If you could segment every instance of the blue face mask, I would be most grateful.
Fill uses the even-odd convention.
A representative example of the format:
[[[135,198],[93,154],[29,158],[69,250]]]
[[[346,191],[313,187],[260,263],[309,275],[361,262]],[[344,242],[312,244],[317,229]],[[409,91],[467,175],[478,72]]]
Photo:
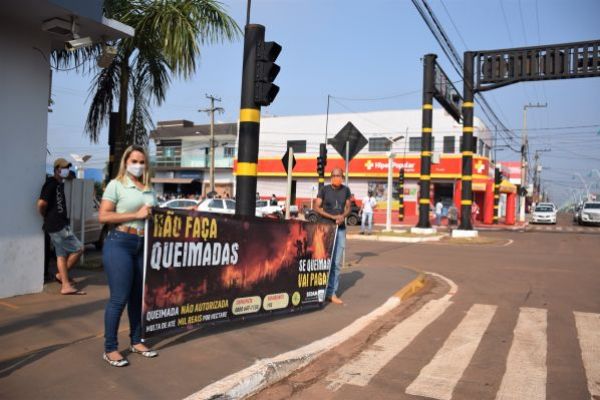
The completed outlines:
[[[67,178],[69,176],[70,170],[67,168],[61,168],[59,173],[60,177],[65,178]]]

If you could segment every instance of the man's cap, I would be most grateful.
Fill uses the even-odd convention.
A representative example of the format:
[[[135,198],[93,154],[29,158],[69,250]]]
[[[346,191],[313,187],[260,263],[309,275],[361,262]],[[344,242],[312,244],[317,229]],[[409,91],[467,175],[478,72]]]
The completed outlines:
[[[54,169],[59,168],[68,168],[72,166],[72,165],[70,162],[63,158],[59,158],[54,161]]]

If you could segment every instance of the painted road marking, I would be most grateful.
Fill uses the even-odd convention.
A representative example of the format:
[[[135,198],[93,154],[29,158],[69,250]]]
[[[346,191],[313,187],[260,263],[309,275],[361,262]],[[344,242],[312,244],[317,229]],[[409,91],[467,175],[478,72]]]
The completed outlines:
[[[406,389],[407,394],[442,400],[450,400],[455,387],[471,360],[496,310],[497,306],[476,304],[470,308],[467,314],[446,340],[443,346],[436,354],[430,363],[423,368],[418,376]]]
[[[441,315],[453,303],[449,300],[452,296],[448,294],[441,298],[430,301],[414,314],[399,323],[373,345],[359,354],[357,357],[345,364],[335,372],[325,379],[330,382],[327,389],[334,391],[338,390],[344,383],[363,387],[368,385],[369,381],[399,353],[404,349],[428,326]]]
[[[575,319],[584,367],[586,373],[588,388],[592,399],[596,399],[600,398],[600,314],[578,312],[574,312]]]
[[[517,323],[514,332],[514,336],[507,360],[505,373],[495,400],[546,400],[547,367],[546,363],[547,349],[547,310],[521,307]]]

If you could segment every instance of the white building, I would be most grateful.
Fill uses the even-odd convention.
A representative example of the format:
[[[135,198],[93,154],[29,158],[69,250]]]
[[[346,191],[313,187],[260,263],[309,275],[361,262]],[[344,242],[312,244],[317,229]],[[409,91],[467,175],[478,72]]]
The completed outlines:
[[[297,198],[299,202],[309,202],[316,194],[317,182],[316,163],[320,144],[326,141],[325,129],[327,123],[327,139],[331,139],[350,121],[367,139],[368,143],[350,163],[349,172],[351,190],[358,199],[366,196],[368,189],[374,190],[377,197],[382,198],[387,189],[388,155],[390,148],[390,138],[405,137],[394,143],[391,149],[394,153],[394,179],[398,176],[399,168],[404,165],[406,178],[405,189],[406,215],[414,213],[420,165],[422,112],[418,109],[336,114],[296,116],[276,117],[263,117],[261,121],[257,189],[262,197],[274,194],[281,198],[286,194],[285,174],[281,160],[288,146],[293,146],[297,163],[293,176],[296,181]],[[460,145],[462,137],[462,126],[441,108],[435,108],[433,112],[433,149],[434,153],[431,178],[433,196],[450,201],[454,196],[455,184],[461,177],[461,164]],[[477,139],[474,160],[474,191],[486,190],[481,182],[489,179],[489,161],[492,144],[492,134],[480,119],[474,118],[474,135]],[[335,166],[344,167],[343,158],[328,144],[328,155],[327,174]]]
[[[47,117],[51,80],[50,55],[53,50],[64,48],[65,41],[73,38],[71,32],[59,32],[61,23],[51,20],[58,18],[70,25],[71,19],[75,16],[80,37],[89,37],[97,43],[102,37],[109,39],[134,35],[133,29],[116,21],[105,18],[102,13],[103,2],[99,0],[87,1],[57,0],[3,0],[0,7],[0,53],[2,57],[0,64],[0,118],[2,122],[0,130],[0,179],[4,184],[3,194],[0,198],[0,280],[0,298],[16,295],[41,291],[43,284],[44,239],[41,227],[42,221],[36,210],[36,203],[46,174]]]
[[[151,132],[150,138],[155,144],[156,152],[152,155],[153,167],[155,175],[152,181],[158,194],[169,195],[206,195],[210,190],[210,180],[209,176],[210,162],[210,125],[194,125],[192,121],[180,120],[176,121],[161,121],[157,123],[157,128]],[[233,195],[235,180],[233,173],[234,159],[236,155],[235,148],[237,133],[237,124],[233,123],[215,124],[214,131],[215,191],[222,196]]]

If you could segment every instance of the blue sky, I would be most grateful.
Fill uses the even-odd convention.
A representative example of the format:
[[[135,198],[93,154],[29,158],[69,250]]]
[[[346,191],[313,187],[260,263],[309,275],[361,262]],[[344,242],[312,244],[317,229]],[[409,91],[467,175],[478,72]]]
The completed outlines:
[[[454,81],[459,79],[410,0],[253,0],[251,22],[265,24],[267,40],[275,40],[284,48],[277,61],[282,70],[275,82],[282,88],[274,103],[262,112],[279,115],[316,114],[325,112],[328,94],[339,98],[331,102],[331,112],[419,108],[421,103],[422,71],[421,57],[427,53],[436,53],[440,64]],[[560,201],[568,195],[569,186],[579,186],[575,171],[587,178],[591,169],[600,167],[600,77],[557,81],[522,83],[489,92],[486,97],[507,127],[516,129],[515,136],[520,137],[523,115],[523,106],[528,103],[548,103],[548,108],[528,110],[528,122],[531,150],[551,148],[551,152],[541,153],[544,181],[556,200]],[[600,38],[600,0],[448,0],[428,0],[460,54],[466,49],[478,50],[570,42]],[[164,105],[153,109],[154,122],[171,119],[188,119],[198,123],[208,123],[208,115],[196,111],[209,105],[205,93],[221,96],[225,113],[216,117],[219,121],[234,122],[238,117],[241,81],[242,38],[236,42],[204,47],[196,75],[188,81],[173,80]],[[91,167],[102,167],[107,157],[106,131],[97,145],[90,144],[82,131],[89,104],[87,95],[91,78],[71,71],[55,73],[53,79],[54,112],[49,115],[48,146],[53,158],[71,153],[92,154]],[[223,1],[230,13],[242,27],[245,21],[246,2],[239,0]],[[516,160],[518,155],[507,149],[498,152],[498,160]],[[403,94],[385,101],[353,101],[348,98],[376,98]],[[476,103],[476,115],[482,115]],[[556,127],[576,127],[563,130]]]

